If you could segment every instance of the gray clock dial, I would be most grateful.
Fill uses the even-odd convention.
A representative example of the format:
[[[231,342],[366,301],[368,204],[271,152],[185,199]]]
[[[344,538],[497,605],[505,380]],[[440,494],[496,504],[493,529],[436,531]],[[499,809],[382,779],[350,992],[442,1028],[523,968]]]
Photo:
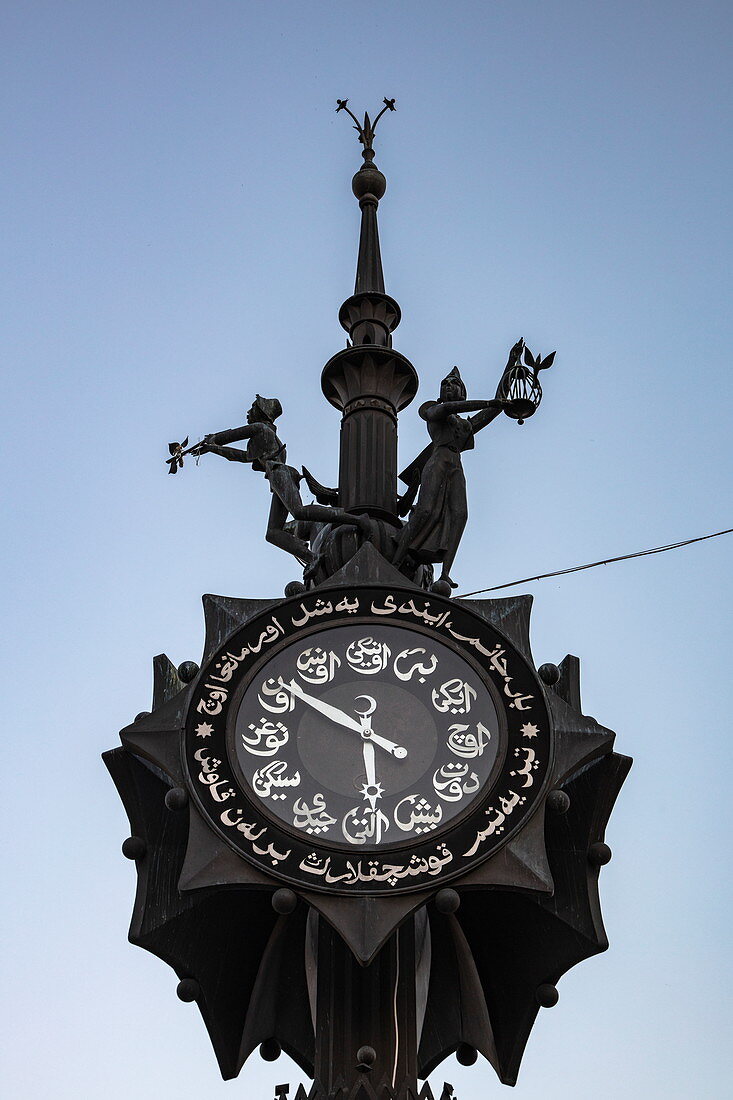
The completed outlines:
[[[449,646],[421,632],[398,626],[356,622],[316,631],[280,650],[247,682],[230,727],[230,753],[253,800],[290,831],[311,836],[322,844],[347,847],[386,847],[408,844],[460,817],[484,793],[503,757],[503,730],[491,691],[476,667]]]

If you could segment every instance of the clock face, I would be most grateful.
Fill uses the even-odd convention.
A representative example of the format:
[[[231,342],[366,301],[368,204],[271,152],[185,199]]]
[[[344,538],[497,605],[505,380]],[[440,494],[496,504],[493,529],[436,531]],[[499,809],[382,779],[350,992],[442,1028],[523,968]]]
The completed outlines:
[[[524,823],[540,796],[551,762],[551,730],[542,688],[526,660],[490,623],[461,605],[415,589],[361,588],[322,590],[282,602],[236,631],[205,666],[192,690],[184,739],[189,788],[202,815],[242,856],[275,877],[310,889],[348,893],[404,892],[441,884],[486,858]]]
[[[288,829],[345,847],[402,845],[448,824],[467,810],[489,781],[502,744],[502,727],[491,691],[474,665],[441,641],[402,626],[354,623],[317,631],[288,646],[267,662],[245,688],[233,722],[230,754],[253,799]]]

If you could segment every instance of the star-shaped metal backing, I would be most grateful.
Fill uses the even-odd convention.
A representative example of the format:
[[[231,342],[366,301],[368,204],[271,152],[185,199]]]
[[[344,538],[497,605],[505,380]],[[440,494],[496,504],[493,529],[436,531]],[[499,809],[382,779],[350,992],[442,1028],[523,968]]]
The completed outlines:
[[[605,858],[604,831],[614,800],[632,762],[612,752],[614,734],[580,711],[578,659],[569,656],[559,667],[559,679],[545,690],[554,726],[555,754],[551,777],[537,808],[522,830],[471,871],[450,883],[462,899],[455,915],[440,914],[430,903],[434,891],[387,897],[340,897],[298,889],[301,904],[285,916],[275,914],[271,898],[283,883],[247,863],[212,830],[186,795],[180,745],[191,690],[163,655],[154,659],[154,708],[121,731],[122,747],[104,755],[130,819],[139,882],[129,939],[169,962],[182,979],[188,979],[211,1036],[223,1076],[233,1077],[260,1042],[274,1038],[311,1075],[314,1041],[304,963],[305,916],[310,907],[337,930],[361,965],[368,965],[400,924],[427,903],[432,937],[432,975],[420,1050],[420,1075],[425,1076],[462,1043],[476,1048],[490,1061],[503,1081],[512,1084],[543,995],[571,965],[606,948],[597,889],[598,871]],[[205,660],[236,630],[277,601],[245,600],[205,595]],[[461,602],[496,626],[531,664],[529,625],[531,596]],[[328,584],[411,586],[368,542]],[[286,966],[287,982],[276,976]]]

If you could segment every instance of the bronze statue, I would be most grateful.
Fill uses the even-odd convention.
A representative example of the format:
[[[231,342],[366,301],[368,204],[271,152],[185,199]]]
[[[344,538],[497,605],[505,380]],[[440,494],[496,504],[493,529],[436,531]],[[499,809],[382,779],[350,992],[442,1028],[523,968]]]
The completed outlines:
[[[409,553],[417,561],[442,562],[442,571],[437,583],[457,588],[449,575],[468,516],[465,477],[460,456],[462,452],[474,448],[474,434],[494,420],[511,402],[507,399],[469,401],[458,367],[454,368],[441,383],[439,400],[422,403],[418,413],[427,423],[431,443],[399,476],[409,487],[400,502],[400,514],[405,516],[417,496],[407,522],[398,536],[393,563],[398,569]],[[473,416],[464,419],[460,413],[475,412]]]
[[[258,394],[247,414],[247,424],[241,427],[208,435],[186,453],[197,455],[209,452],[218,454],[230,461],[251,463],[253,469],[263,472],[273,495],[267,525],[266,540],[291,554],[306,567],[306,576],[317,561],[317,555],[295,531],[313,530],[312,524],[350,525],[358,528],[367,536],[371,529],[368,517],[349,513],[339,507],[303,504],[299,487],[303,475],[287,463],[285,444],[277,436],[275,421],[283,413],[279,399],[262,397]],[[231,447],[226,444],[248,440],[246,450]],[[287,523],[289,514],[297,524]]]

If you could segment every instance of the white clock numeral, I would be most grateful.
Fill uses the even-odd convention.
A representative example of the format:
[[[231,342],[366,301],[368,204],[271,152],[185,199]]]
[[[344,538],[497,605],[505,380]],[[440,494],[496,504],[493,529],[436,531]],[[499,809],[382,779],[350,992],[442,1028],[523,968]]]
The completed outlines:
[[[369,807],[361,806],[354,808],[347,812],[343,819],[342,826],[343,835],[348,842],[355,845],[362,845],[368,842],[379,844],[382,838],[382,833],[387,831],[390,823],[388,817],[380,810]]]
[[[451,762],[436,770],[433,777],[433,787],[440,798],[448,802],[456,802],[461,800],[464,796],[475,793],[479,789],[480,783],[478,775],[474,772],[469,773],[469,765]]]
[[[281,801],[286,799],[287,795],[282,792],[282,788],[299,787],[301,780],[300,774],[297,770],[291,777],[287,775],[288,763],[284,760],[274,760],[255,771],[252,778],[252,787],[256,794],[262,798],[272,797],[274,801]]]
[[[442,713],[462,714],[470,712],[472,701],[477,698],[477,691],[458,677],[447,681],[438,689],[434,689],[432,693],[432,700],[436,710]]]
[[[346,651],[346,659],[350,667],[354,671],[364,675],[373,675],[385,670],[392,652],[385,643],[381,643],[369,635],[351,643]]]
[[[302,679],[310,684],[324,684],[329,682],[333,679],[336,669],[340,667],[341,661],[337,655],[332,651],[327,652],[319,647],[312,647],[301,652],[296,661],[296,666]]]
[[[314,795],[310,805],[302,798],[296,799],[293,805],[293,824],[296,828],[303,829],[306,833],[319,835],[328,831],[331,825],[337,821],[327,813],[324,795],[320,792]]]
[[[394,662],[394,672],[398,679],[408,683],[416,675],[420,683],[424,683],[427,676],[431,675],[437,669],[438,661],[434,654],[430,654],[427,663],[420,659],[420,655],[426,656],[428,651],[423,648],[415,648],[413,649],[406,649],[397,655]],[[414,658],[410,662],[409,658]]]
[[[263,757],[274,756],[289,740],[289,731],[281,722],[274,723],[263,716],[258,724],[250,723],[248,729],[252,731],[250,736],[243,732],[241,736],[243,745],[246,751],[253,755]]]
[[[274,714],[281,714],[292,711],[295,705],[295,701],[292,694],[283,689],[282,681],[271,678],[262,683],[258,697],[258,701],[263,708]]]
[[[474,759],[483,755],[484,750],[489,744],[491,737],[491,732],[479,721],[476,727],[476,733],[468,732],[470,728],[467,724],[456,723],[449,727],[449,736],[447,740],[447,746],[455,755],[465,759]]]
[[[417,794],[411,794],[402,799],[395,808],[393,816],[396,825],[402,832],[414,832],[418,835],[436,828],[443,816],[443,808],[439,803],[434,807],[423,797]]]

